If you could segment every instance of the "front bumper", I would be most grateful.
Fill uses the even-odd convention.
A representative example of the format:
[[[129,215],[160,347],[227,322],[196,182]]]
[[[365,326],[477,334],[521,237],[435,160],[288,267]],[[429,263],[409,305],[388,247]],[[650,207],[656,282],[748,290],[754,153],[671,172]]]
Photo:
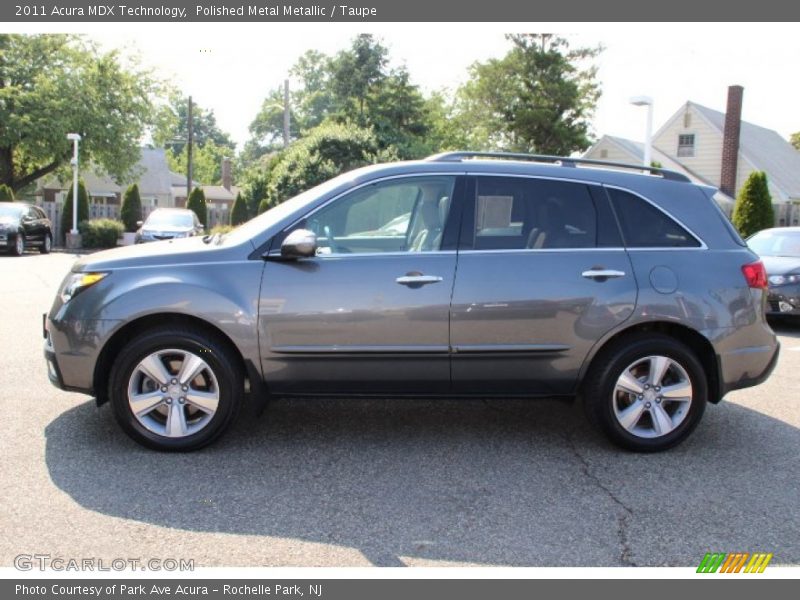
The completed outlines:
[[[781,315],[792,316],[800,316],[800,284],[769,287],[767,310],[767,314],[771,316]]]

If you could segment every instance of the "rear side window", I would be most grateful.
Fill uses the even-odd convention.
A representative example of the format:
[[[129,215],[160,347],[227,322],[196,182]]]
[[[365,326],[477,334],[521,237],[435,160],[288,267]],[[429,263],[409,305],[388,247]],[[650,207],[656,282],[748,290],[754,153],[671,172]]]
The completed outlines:
[[[522,178],[498,177],[479,177],[477,181],[474,220],[474,246],[475,250],[498,249],[524,249],[587,248],[597,246],[597,214],[587,186],[568,182]]]
[[[702,246],[700,242],[684,228],[667,215],[643,199],[625,191],[614,189],[608,189],[611,200],[619,221],[626,246],[632,248],[698,247]]]

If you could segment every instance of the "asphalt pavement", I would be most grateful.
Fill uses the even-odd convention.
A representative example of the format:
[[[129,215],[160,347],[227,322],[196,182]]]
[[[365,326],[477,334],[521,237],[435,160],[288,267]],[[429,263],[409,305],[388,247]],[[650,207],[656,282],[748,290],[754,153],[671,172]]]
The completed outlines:
[[[776,371],[764,385],[732,394],[720,405],[710,406],[694,435],[680,447],[658,455],[633,454],[615,449],[585,423],[579,407],[557,401],[275,400],[260,417],[250,407],[220,442],[197,453],[173,455],[144,450],[118,430],[108,405],[98,409],[89,397],[57,390],[48,383],[42,351],[41,320],[75,255],[27,253],[19,258],[0,255],[0,426],[0,566],[12,566],[15,555],[44,553],[61,558],[194,558],[196,566],[696,566],[706,552],[774,552],[773,564],[800,565],[800,325],[775,324],[783,349]]]

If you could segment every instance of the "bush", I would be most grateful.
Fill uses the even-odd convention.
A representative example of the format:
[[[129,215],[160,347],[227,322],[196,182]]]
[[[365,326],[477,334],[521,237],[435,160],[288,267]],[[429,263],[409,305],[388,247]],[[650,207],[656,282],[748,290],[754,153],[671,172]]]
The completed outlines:
[[[759,171],[751,174],[738,194],[733,213],[732,221],[742,237],[746,238],[763,229],[774,227],[774,215],[771,197],[769,191],[766,173]]]
[[[118,238],[122,236],[124,230],[124,226],[122,222],[110,219],[96,219],[92,220],[83,221],[79,223],[79,231],[82,237],[82,244],[84,248],[111,248],[117,245]]]
[[[378,140],[371,131],[356,126],[326,123],[308,131],[306,135],[292,145],[280,155],[272,170],[268,188],[267,205],[271,207],[335,176],[352,169],[389,158],[380,154]],[[258,207],[261,213],[263,204]]]
[[[213,227],[209,233],[211,235],[219,234],[222,235],[228,233],[235,227],[231,225],[218,225]]]
[[[13,190],[9,186],[4,184],[0,184],[0,202],[11,202],[15,201],[15,196]]]
[[[142,220],[142,206],[138,186],[137,184],[133,184],[126,189],[124,196],[120,212],[120,218],[127,232],[136,232],[138,229],[138,222]]]
[[[250,218],[247,204],[240,191],[237,195],[231,211],[230,221],[231,225],[235,226],[244,223]]]
[[[206,229],[208,228],[207,217],[207,209],[205,195],[201,188],[195,187],[190,194],[188,198],[186,207],[191,210],[194,211],[200,221]]]
[[[61,235],[63,239],[68,231],[72,230],[73,188],[70,187],[68,195],[62,206],[61,227]],[[89,219],[88,195],[84,183],[80,180],[78,186],[78,224]]]

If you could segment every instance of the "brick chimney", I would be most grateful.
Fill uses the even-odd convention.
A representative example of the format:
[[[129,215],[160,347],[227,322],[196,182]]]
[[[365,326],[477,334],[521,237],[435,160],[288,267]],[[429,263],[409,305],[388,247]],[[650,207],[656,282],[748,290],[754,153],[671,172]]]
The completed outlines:
[[[232,186],[232,175],[231,160],[227,157],[223,157],[222,162],[222,184],[224,188],[230,191]]]
[[[724,128],[722,155],[722,163],[720,181],[720,190],[734,199],[736,191],[737,169],[740,139],[741,118],[743,95],[743,87],[739,85],[733,85],[728,87],[728,94]]]

